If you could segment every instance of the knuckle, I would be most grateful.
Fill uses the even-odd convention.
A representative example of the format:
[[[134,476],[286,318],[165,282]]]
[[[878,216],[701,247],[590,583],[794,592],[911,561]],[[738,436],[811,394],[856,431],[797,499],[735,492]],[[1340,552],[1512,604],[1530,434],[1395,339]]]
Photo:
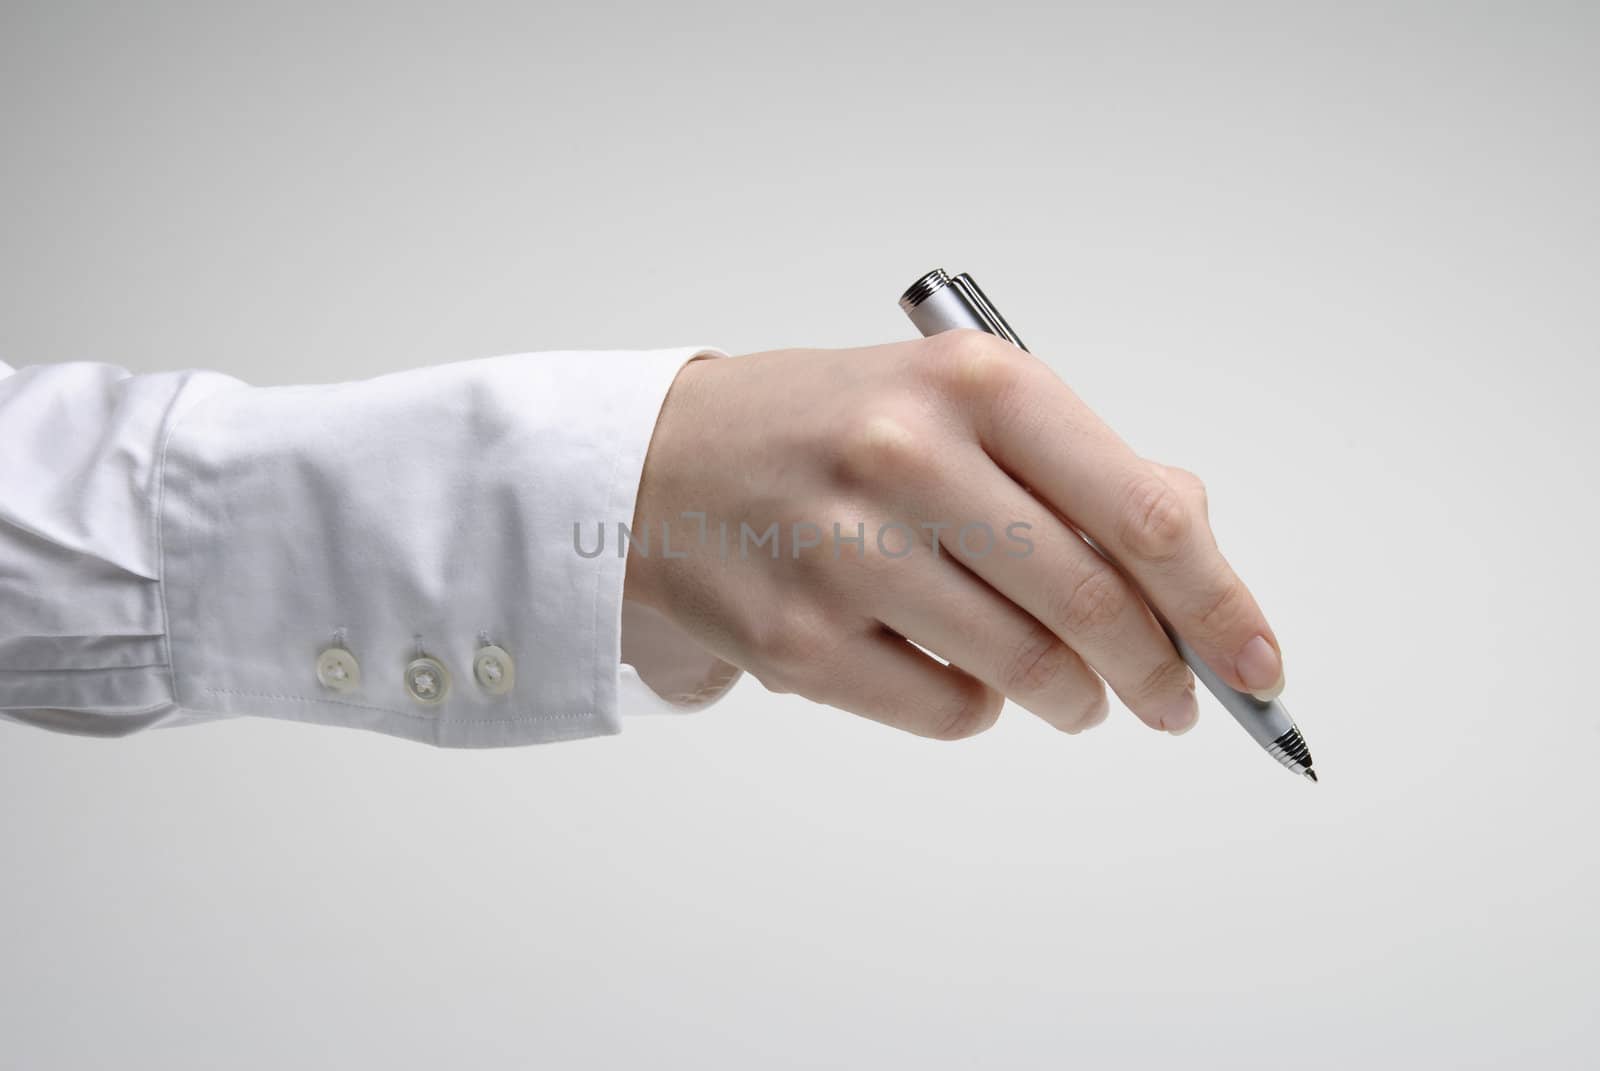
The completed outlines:
[[[1183,467],[1170,465],[1159,462],[1153,462],[1153,467],[1158,471],[1164,474],[1174,482],[1184,487],[1191,487],[1199,478],[1191,471]]]
[[[952,741],[966,739],[979,734],[992,727],[998,719],[1002,702],[1001,698],[985,689],[966,689],[959,694],[959,701],[929,735],[935,740]]]
[[[929,337],[927,342],[942,355],[957,357],[968,355],[984,356],[993,354],[1004,347],[1002,340],[992,333],[974,328],[963,327],[944,331]]]
[[[1041,625],[1036,625],[1013,654],[1003,678],[1007,694],[1030,695],[1045,691],[1056,682],[1075,656],[1053,633]]]
[[[1161,660],[1158,664],[1148,671],[1139,686],[1137,694],[1141,700],[1152,700],[1162,698],[1182,692],[1189,687],[1191,675],[1187,666],[1180,660],[1175,657]]]
[[[938,358],[930,366],[938,371],[945,388],[960,396],[990,397],[1003,391],[1014,382],[1023,367],[1022,353],[1016,347],[992,334],[974,329],[961,329],[942,333],[934,338],[939,339]]]
[[[1162,466],[1168,476],[1185,490],[1194,493],[1204,493],[1204,483],[1198,475],[1188,469],[1172,466]]]
[[[1209,504],[1208,492],[1204,481],[1194,473],[1188,470],[1179,468],[1170,468],[1168,470],[1179,484],[1190,501],[1195,504],[1202,516],[1208,514]]]
[[[1135,556],[1146,561],[1159,563],[1172,560],[1184,549],[1193,531],[1194,519],[1190,509],[1171,482],[1152,473],[1134,482],[1125,497],[1119,534],[1121,544]]]
[[[1248,612],[1249,601],[1242,583],[1230,576],[1218,585],[1204,600],[1197,622],[1199,632],[1209,636],[1225,635],[1235,630]]]
[[[872,485],[888,481],[903,482],[917,477],[930,463],[925,437],[912,422],[887,413],[880,412],[867,415],[856,422],[843,438],[839,450],[841,474],[853,485]]]
[[[1094,568],[1085,573],[1072,585],[1059,594],[1052,609],[1052,618],[1068,635],[1093,635],[1109,629],[1120,617],[1125,607],[1125,598],[1120,581],[1106,569]]]

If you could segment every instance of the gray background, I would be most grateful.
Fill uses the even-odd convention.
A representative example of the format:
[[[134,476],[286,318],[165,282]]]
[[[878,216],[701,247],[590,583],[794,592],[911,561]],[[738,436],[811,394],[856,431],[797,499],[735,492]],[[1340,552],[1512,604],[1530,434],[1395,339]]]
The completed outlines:
[[[1157,737],[1124,713],[1072,740],[1013,710],[990,735],[952,747],[918,740],[747,683],[709,713],[633,722],[620,738],[491,753],[445,753],[368,734],[256,721],[95,743],[0,725],[0,1063],[8,1067],[876,1066],[1593,1066],[1597,1024],[1595,560],[1600,21],[1586,4],[1045,6],[555,5],[186,6],[7,2],[0,15],[0,352],[13,363],[98,359],[142,370],[213,366],[260,383],[334,380],[495,353],[571,347],[857,345],[906,336],[896,294],[934,264],[975,273],[1030,342],[1142,451],[1206,476],[1221,540],[1272,616],[1288,655],[1288,695],[1325,776],[1315,789],[1276,769],[1209,700],[1189,737]]]

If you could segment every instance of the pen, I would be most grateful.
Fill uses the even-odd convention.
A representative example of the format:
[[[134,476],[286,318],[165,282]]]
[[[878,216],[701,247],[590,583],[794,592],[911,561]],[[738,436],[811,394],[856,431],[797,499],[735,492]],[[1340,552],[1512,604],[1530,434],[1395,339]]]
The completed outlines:
[[[1288,769],[1315,782],[1318,778],[1312,767],[1312,757],[1296,724],[1280,700],[1263,701],[1227,685],[1173,629],[1160,613],[1154,614],[1185,663],[1222,705],[1264,750]],[[951,277],[943,269],[934,269],[915,281],[898,300],[901,308],[925,337],[956,328],[977,328],[1005,339],[1023,350],[1028,349],[969,275],[964,273]],[[1093,541],[1080,532],[1087,543],[1109,559]]]

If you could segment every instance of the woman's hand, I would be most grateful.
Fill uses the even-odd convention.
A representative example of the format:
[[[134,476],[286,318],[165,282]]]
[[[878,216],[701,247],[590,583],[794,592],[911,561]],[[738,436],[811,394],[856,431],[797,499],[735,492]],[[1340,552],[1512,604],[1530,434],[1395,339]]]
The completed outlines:
[[[681,371],[664,405],[644,467],[627,570],[626,594],[663,612],[712,651],[778,691],[790,691],[922,735],[954,740],[991,726],[1006,696],[1068,733],[1097,725],[1107,713],[1105,683],[1150,727],[1181,734],[1197,720],[1194,680],[1150,611],[1155,607],[1232,686],[1268,697],[1283,687],[1282,663],[1275,638],[1257,604],[1216,548],[1198,479],[1136,456],[1041,361],[999,339],[977,331],[952,331],[927,339],[849,350],[791,350],[692,362]],[[1078,533],[1091,537],[1121,569],[1098,555]]]

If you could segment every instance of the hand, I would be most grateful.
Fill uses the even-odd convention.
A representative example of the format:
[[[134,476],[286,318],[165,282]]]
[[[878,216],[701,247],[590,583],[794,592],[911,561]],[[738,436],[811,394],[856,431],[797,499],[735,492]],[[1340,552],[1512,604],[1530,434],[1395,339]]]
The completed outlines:
[[[712,651],[778,691],[794,692],[918,734],[944,739],[966,737],[992,725],[1006,696],[1067,733],[1098,725],[1107,713],[1106,683],[1147,726],[1179,734],[1197,718],[1194,680],[1150,611],[1156,608],[1232,686],[1267,698],[1283,686],[1278,642],[1253,598],[1219,552],[1209,527],[1203,488],[1193,475],[1137,457],[1043,362],[999,339],[977,331],[952,331],[927,339],[849,350],[792,350],[692,362],[681,371],[664,405],[644,467],[633,531],[650,542],[630,548],[625,595],[662,611]],[[1117,565],[1097,554],[1078,533],[1091,537]]]

